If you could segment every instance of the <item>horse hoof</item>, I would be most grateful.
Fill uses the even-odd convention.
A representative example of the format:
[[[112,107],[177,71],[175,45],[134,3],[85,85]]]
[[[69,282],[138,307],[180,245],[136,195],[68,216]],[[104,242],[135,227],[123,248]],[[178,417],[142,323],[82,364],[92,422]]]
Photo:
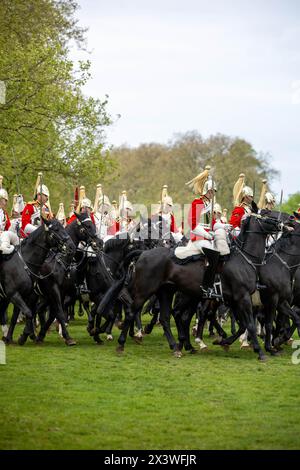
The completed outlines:
[[[197,354],[198,351],[194,348],[191,348],[189,351],[190,354]]]
[[[94,336],[94,338],[93,338],[96,343],[96,344],[101,345],[105,344],[104,343],[104,341],[99,338],[101,337]]]
[[[242,342],[241,347],[240,345],[240,349],[246,349],[246,350],[251,348],[250,344],[247,342]]]
[[[71,338],[65,340],[65,344],[68,346],[73,346],[77,344],[75,340]]]
[[[173,353],[176,358],[181,358],[182,356],[182,352],[178,350],[175,350],[177,351],[173,351],[175,352]]]
[[[291,338],[285,343],[288,345],[292,345],[294,340]]]
[[[13,343],[12,339],[9,338],[5,336],[4,337],[3,335],[2,340],[6,345],[9,345]]]
[[[133,336],[133,340],[134,340],[136,344],[141,345],[143,341],[143,337]]]
[[[110,334],[108,334],[106,338],[107,341],[113,341],[113,336]]]
[[[28,338],[23,338],[25,337],[21,335],[18,340],[18,344],[21,346],[22,346],[26,343],[26,339]]]
[[[123,345],[119,345],[116,349],[116,351],[117,353],[122,354],[124,351],[124,346]]]
[[[213,342],[212,344],[215,345],[221,345],[221,344],[223,340],[221,337],[217,337]]]
[[[261,355],[263,356],[259,356],[258,359],[259,361],[263,362],[267,362],[268,360],[267,356],[265,355]]]
[[[271,356],[273,357],[277,357],[281,355],[281,354],[280,352],[275,350],[271,350],[270,353]]]

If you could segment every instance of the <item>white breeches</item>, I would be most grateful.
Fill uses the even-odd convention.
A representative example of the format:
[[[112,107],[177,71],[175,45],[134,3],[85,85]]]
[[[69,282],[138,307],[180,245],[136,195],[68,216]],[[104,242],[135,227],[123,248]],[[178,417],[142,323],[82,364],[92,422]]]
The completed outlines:
[[[18,246],[19,244],[19,239],[17,235],[14,232],[10,231],[5,231],[1,233],[0,238],[0,250],[1,250],[3,254],[10,254],[14,250],[14,246]]]

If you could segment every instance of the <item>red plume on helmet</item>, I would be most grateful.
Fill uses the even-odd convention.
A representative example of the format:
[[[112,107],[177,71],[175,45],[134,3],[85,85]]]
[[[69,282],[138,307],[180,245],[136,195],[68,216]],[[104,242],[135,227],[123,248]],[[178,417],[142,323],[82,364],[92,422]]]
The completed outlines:
[[[77,186],[75,187],[74,196],[74,204],[75,208],[77,207],[79,200],[79,187]]]

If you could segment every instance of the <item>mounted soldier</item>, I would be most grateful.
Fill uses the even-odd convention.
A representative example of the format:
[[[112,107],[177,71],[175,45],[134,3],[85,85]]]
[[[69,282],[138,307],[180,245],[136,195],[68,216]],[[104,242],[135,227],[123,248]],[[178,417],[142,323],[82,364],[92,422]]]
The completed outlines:
[[[136,222],[133,218],[137,215],[132,204],[127,198],[127,192],[123,191],[120,199],[119,210],[119,230],[121,233],[124,232],[128,232],[136,227]]]
[[[237,181],[234,186],[233,190],[234,208],[231,215],[229,222],[235,230],[235,236],[239,233],[242,221],[247,216],[258,212],[258,208],[256,204],[253,199],[254,196],[253,191],[249,186],[245,186],[245,174],[241,173]]]
[[[85,186],[80,186],[79,193],[79,200],[78,205],[76,211],[81,213],[85,213],[92,221],[95,226],[95,220],[94,215],[92,211],[93,207],[90,199],[86,197],[85,188]],[[75,213],[71,216],[70,214],[70,217],[67,223],[67,225],[71,224],[74,220],[77,220]]]
[[[264,179],[262,181],[262,187],[260,197],[258,204],[259,212],[264,209],[272,211],[276,205],[276,201],[274,195],[268,190],[267,181],[268,180]]]
[[[18,235],[20,231],[22,222],[22,213],[24,209],[25,205],[23,198],[23,197],[20,193],[19,195],[15,194],[13,198],[13,203],[11,213],[11,230]]]
[[[6,255],[11,254],[14,250],[15,246],[19,245],[19,239],[17,235],[11,229],[11,222],[6,209],[8,201],[8,194],[6,190],[2,186],[2,182],[3,178],[1,175],[0,180],[0,253]]]
[[[210,175],[210,166],[206,166],[205,170],[186,184],[193,188],[194,193],[200,195],[192,201],[188,217],[188,221],[191,228],[190,236],[191,240],[186,248],[191,250],[191,252],[199,251],[205,254],[208,261],[208,265],[205,272],[202,287],[203,297],[211,298],[215,296],[213,288],[215,276],[218,265],[220,255],[229,255],[229,249],[226,239],[225,224],[220,220],[217,222],[214,210],[214,203],[215,193],[217,189],[215,184]],[[213,235],[209,232],[214,230],[214,236],[215,240],[213,243]],[[219,208],[220,216],[221,218],[221,208]],[[177,248],[178,254],[181,248]]]
[[[59,208],[56,215],[56,219],[64,226],[62,227],[66,227],[67,223],[66,221],[66,217],[64,208],[64,204],[62,203],[60,203],[59,206]]]
[[[96,226],[97,236],[103,240],[108,236],[114,236],[119,229],[119,225],[116,221],[115,212],[114,208],[110,202],[108,196],[104,195],[102,189],[102,185],[98,184],[97,186],[94,207],[95,220]]]
[[[177,228],[173,212],[173,202],[172,197],[168,195],[168,186],[164,184],[162,191],[160,205],[158,212],[151,217],[153,224],[157,223],[160,225],[159,232],[159,238],[170,238],[171,233],[176,243],[177,242],[181,241],[183,236],[181,231]]]
[[[210,175],[211,166],[206,166],[204,171],[187,183],[185,184],[194,189],[194,193],[199,195],[192,201],[188,217],[188,221],[191,231],[190,237],[192,241],[204,239],[205,235],[200,236],[194,235],[193,230],[200,224],[204,231],[209,232],[210,229],[214,227],[215,220],[212,216],[212,204],[217,188]]]
[[[53,218],[53,213],[52,215],[49,199],[50,194],[47,186],[42,183],[42,173],[39,172],[35,187],[34,196],[34,200],[26,204],[22,213],[22,223],[21,234],[23,238],[27,237],[30,233],[37,229],[42,223],[41,217],[48,220]]]

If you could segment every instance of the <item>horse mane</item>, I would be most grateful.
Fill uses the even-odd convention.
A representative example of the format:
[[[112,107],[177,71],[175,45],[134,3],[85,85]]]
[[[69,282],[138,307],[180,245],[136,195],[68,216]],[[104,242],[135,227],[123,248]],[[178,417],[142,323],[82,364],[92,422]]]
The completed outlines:
[[[104,247],[104,251],[105,253],[113,250],[123,248],[128,244],[130,240],[127,233],[127,237],[125,238],[112,238],[105,242]]]
[[[38,228],[29,234],[26,238],[22,240],[22,245],[25,246],[26,244],[30,244],[35,242],[39,237],[43,226],[39,226]]]
[[[245,234],[249,227],[251,218],[252,218],[251,215],[244,219],[240,227],[240,233],[237,238],[240,242],[244,241]]]

